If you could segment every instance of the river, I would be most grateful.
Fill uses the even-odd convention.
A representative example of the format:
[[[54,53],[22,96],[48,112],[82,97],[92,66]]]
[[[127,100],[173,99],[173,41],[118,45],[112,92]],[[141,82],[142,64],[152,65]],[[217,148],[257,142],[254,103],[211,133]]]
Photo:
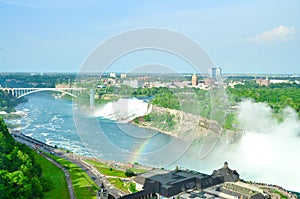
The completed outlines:
[[[231,167],[237,170],[244,179],[276,184],[295,191],[300,191],[300,185],[299,180],[300,173],[298,167],[300,160],[298,153],[300,139],[295,137],[291,138],[285,140],[282,136],[258,134],[251,132],[246,132],[240,142],[232,145],[227,145],[221,142],[211,155],[204,159],[197,158],[197,150],[186,154],[186,150],[189,144],[168,135],[155,131],[138,127],[130,124],[117,122],[112,114],[98,114],[108,107],[94,111],[98,117],[74,116],[73,105],[72,101],[60,99],[56,99],[48,92],[40,92],[26,96],[29,101],[21,104],[16,107],[17,111],[27,112],[27,115],[19,119],[15,122],[21,125],[20,131],[34,138],[51,145],[60,147],[81,155],[96,157],[104,159],[130,163],[137,162],[150,166],[158,167],[173,168],[177,165],[188,168],[198,170],[205,173],[212,173],[213,170],[221,167],[224,161],[228,161]],[[142,110],[147,111],[144,104],[134,100],[130,101],[133,112],[139,114],[143,114]],[[290,144],[283,147],[283,141]]]
[[[57,146],[81,155],[96,157],[104,159],[126,162],[137,162],[154,166],[163,166],[172,162],[175,158],[169,158],[166,163],[166,158],[161,159],[157,156],[157,161],[153,160],[153,156],[157,153],[161,154],[167,146],[176,143],[183,143],[181,140],[153,130],[141,128],[131,124],[116,122],[115,118],[109,118],[109,111],[104,107],[102,112],[107,112],[107,114],[103,114],[97,117],[89,117],[91,118],[81,117],[85,121],[75,124],[74,120],[72,107],[73,105],[72,101],[61,99],[56,99],[48,92],[40,92],[27,96],[28,102],[20,104],[16,107],[17,111],[26,112],[26,115],[15,122],[22,127],[18,129],[25,134],[53,146]],[[91,124],[96,120],[98,125],[101,127],[98,131],[93,129]],[[137,111],[138,114],[144,114],[140,110],[146,107],[134,106],[136,108],[132,111]],[[84,125],[84,133],[79,132],[80,124]],[[131,99],[132,103],[136,105],[142,105],[136,103],[141,100]]]

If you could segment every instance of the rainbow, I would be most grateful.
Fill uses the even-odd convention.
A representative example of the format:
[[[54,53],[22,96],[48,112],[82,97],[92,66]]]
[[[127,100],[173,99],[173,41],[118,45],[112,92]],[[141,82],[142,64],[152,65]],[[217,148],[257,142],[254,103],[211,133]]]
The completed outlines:
[[[139,147],[136,148],[132,153],[129,159],[130,164],[131,163],[138,162],[139,160],[140,155],[143,154],[144,150],[146,147],[148,143],[148,141],[151,139],[144,139],[146,140],[142,142]]]

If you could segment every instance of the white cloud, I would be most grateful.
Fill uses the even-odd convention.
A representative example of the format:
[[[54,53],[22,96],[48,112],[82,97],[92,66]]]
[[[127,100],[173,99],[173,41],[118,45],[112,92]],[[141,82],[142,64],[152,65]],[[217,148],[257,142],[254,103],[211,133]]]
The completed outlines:
[[[296,31],[295,27],[287,27],[283,25],[281,25],[271,30],[261,33],[250,39],[250,41],[257,42],[274,42],[287,41],[292,39],[296,32]]]

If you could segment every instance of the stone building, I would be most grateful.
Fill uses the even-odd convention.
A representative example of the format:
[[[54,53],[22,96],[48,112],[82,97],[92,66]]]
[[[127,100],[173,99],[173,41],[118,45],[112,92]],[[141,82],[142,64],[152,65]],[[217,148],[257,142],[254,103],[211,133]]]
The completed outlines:
[[[224,177],[224,182],[236,182],[240,180],[239,177],[239,175],[236,170],[231,170],[228,166],[228,162],[225,162],[223,167],[218,170],[214,170],[213,173],[213,175],[217,176],[219,175]]]
[[[192,77],[192,86],[197,86],[198,82],[198,78],[196,74],[193,74]]]
[[[260,86],[269,86],[270,84],[270,80],[268,78],[264,79],[262,78],[258,78],[260,79],[256,79],[256,84],[258,84]]]

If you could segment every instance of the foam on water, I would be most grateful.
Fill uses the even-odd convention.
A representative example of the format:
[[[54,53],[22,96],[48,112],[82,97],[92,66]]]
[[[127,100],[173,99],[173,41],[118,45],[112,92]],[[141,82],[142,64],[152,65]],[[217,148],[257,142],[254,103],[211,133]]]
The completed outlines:
[[[126,123],[134,119],[134,118],[148,114],[152,110],[152,106],[145,102],[145,101],[134,98],[130,98],[132,99],[119,99],[118,101],[114,102],[110,102],[106,104],[96,108],[95,115],[95,116],[118,121],[124,123]]]
[[[29,133],[27,134],[25,135],[31,137],[32,137],[33,133]]]
[[[45,137],[49,135],[49,133],[41,133],[41,135]]]
[[[54,141],[48,138],[45,138],[45,142],[46,141],[45,143],[48,145],[52,146],[52,143],[54,143]]]

